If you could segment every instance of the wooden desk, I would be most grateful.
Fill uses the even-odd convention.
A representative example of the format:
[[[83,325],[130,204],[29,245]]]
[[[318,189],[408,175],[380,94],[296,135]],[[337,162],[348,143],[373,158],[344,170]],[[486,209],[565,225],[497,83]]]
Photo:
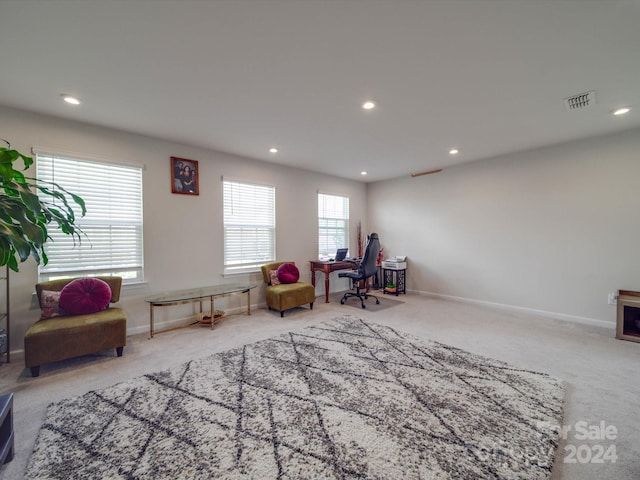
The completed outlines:
[[[330,261],[312,260],[310,262],[311,278],[312,284],[315,289],[316,281],[316,272],[324,272],[325,278],[325,296],[326,298],[325,303],[329,303],[330,277],[331,272],[339,270],[352,270],[357,267],[357,263],[346,261]]]

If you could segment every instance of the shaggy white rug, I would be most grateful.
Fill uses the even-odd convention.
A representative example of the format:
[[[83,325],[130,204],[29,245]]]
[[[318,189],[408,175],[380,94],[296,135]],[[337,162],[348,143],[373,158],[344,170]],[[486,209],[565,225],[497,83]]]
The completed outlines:
[[[27,479],[239,479],[542,479],[549,478],[562,417],[563,386],[560,381],[540,373],[528,371],[346,315],[323,324],[248,345],[50,405],[27,469]]]

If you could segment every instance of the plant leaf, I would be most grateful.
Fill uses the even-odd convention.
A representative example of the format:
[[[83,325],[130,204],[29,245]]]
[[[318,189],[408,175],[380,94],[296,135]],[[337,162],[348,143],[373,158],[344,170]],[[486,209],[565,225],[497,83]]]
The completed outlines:
[[[47,225],[53,223],[64,233],[72,236],[75,245],[76,239],[80,242],[86,234],[75,224],[76,214],[72,205],[77,205],[83,216],[87,213],[84,200],[53,182],[44,182],[32,177],[28,177],[16,169],[16,162],[21,160],[26,171],[33,163],[33,158],[11,149],[0,147],[0,265],[8,265],[13,271],[18,271],[18,258],[22,263],[32,256],[37,263],[48,264],[48,258],[44,250],[45,242],[51,238],[48,234]]]

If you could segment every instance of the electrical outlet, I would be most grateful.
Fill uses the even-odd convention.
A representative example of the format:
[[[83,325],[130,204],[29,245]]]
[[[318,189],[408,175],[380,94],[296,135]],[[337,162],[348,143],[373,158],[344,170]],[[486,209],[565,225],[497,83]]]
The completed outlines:
[[[612,292],[608,294],[608,304],[611,305],[615,305],[616,303],[616,294]]]

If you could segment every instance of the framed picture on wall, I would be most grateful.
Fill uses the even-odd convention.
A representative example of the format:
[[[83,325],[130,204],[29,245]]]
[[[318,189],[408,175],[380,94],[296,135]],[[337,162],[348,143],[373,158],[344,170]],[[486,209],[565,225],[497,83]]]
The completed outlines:
[[[175,157],[171,157],[171,181],[172,193],[195,195],[199,195],[198,161]]]

